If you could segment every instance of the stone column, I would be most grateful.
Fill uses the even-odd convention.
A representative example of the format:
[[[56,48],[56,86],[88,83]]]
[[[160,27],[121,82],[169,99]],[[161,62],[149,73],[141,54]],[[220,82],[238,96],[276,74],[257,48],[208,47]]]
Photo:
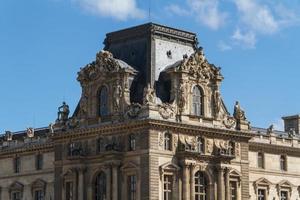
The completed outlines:
[[[183,196],[182,200],[189,200],[189,192],[190,194],[189,188],[190,190],[189,185],[189,167],[185,164],[183,164],[183,171],[182,184],[183,188],[182,186],[182,192]]]
[[[225,171],[225,180],[226,178],[225,183],[225,198],[226,200],[230,200],[230,181],[229,172],[229,168],[226,168]]]
[[[221,167],[219,167],[218,170],[218,186],[217,184],[218,190],[218,200],[222,200],[226,199],[223,197],[225,196],[224,191],[224,169]]]
[[[85,169],[82,168],[78,169],[78,200],[84,200],[84,170]]]
[[[116,165],[113,165],[112,168],[112,200],[118,200],[118,175],[117,170],[118,170]]]
[[[191,164],[190,167],[190,199],[193,200],[195,199],[195,182],[194,178],[195,180],[194,176],[195,172],[194,173],[195,169],[195,165]]]

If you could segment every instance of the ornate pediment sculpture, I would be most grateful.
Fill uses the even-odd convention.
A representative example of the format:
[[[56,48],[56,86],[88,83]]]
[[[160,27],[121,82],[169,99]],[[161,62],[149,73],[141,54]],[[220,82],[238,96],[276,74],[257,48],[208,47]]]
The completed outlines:
[[[188,58],[185,57],[181,63],[181,64],[177,66],[177,70],[181,71],[185,71],[189,73],[192,77],[199,79],[205,79],[203,80],[210,79],[214,79],[218,78],[222,79],[223,78],[220,72],[221,68],[209,63],[205,57],[205,56],[203,52],[203,48],[200,47],[197,51]]]

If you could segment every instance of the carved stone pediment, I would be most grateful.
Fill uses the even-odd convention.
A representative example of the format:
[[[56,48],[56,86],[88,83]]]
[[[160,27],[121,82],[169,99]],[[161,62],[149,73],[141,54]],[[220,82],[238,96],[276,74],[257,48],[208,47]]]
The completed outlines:
[[[115,59],[111,53],[107,51],[100,51],[96,56],[96,61],[93,62],[87,65],[83,68],[82,67],[78,73],[78,75],[77,80],[83,85],[90,81],[96,80],[97,79],[101,76],[103,76],[103,73],[116,72],[120,72],[121,69],[129,69],[133,72],[135,72],[135,70],[127,64],[121,60]]]
[[[180,65],[177,66],[177,70],[180,71],[184,71],[188,72],[191,76],[197,79],[207,80],[214,79],[223,79],[222,74],[221,76],[220,69],[222,68],[217,67],[214,65],[209,63],[205,57],[204,53],[202,48],[200,48],[188,58],[184,58]]]

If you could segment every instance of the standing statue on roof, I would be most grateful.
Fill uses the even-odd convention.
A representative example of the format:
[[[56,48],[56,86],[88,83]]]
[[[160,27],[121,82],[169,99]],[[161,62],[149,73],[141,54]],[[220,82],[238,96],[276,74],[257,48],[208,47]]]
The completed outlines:
[[[66,121],[68,120],[69,112],[70,114],[69,107],[66,103],[67,102],[63,102],[62,107],[61,105],[58,109],[58,116],[57,121],[67,122]]]
[[[238,101],[236,101],[236,103],[234,107],[234,111],[233,115],[236,120],[246,120],[245,113],[244,109],[243,111]]]

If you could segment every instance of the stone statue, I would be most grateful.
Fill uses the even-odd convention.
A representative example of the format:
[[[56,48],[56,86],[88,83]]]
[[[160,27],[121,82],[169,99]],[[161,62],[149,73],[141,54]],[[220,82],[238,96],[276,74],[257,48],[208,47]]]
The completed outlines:
[[[215,117],[218,118],[219,116],[220,111],[222,102],[220,93],[219,91],[215,91],[213,98],[214,98],[214,105],[215,113]]]
[[[187,94],[186,91],[186,86],[183,80],[181,79],[179,84],[178,97],[178,103],[179,113],[181,114],[184,110],[186,103]]]
[[[202,63],[206,61],[206,58],[202,47],[198,47],[200,48],[196,51],[195,58],[198,63]]]
[[[27,128],[27,132],[26,130],[27,134],[27,137],[32,138],[34,137],[34,128]]]
[[[236,103],[234,107],[234,111],[233,115],[234,117],[237,121],[246,120],[245,113],[244,109],[243,111],[242,108],[241,108],[239,103],[237,100]]]
[[[122,96],[122,86],[121,88],[120,84],[118,84],[114,87],[113,94],[113,103],[115,111],[119,111],[120,107],[120,103]]]
[[[150,86],[152,85],[148,84],[147,87],[144,88],[144,102],[142,102],[146,105],[155,104],[155,90]]]
[[[49,131],[52,135],[54,132],[54,125],[55,124],[51,123],[49,125]]]
[[[68,120],[69,112],[70,114],[69,107],[66,103],[67,102],[63,102],[62,107],[61,105],[58,109],[58,116],[57,121],[67,122],[66,121]]]
[[[267,130],[268,135],[269,134],[273,133],[274,129],[274,125],[272,123]]]
[[[11,141],[13,137],[13,135],[11,131],[5,131],[5,137],[6,141]]]
[[[288,133],[289,137],[293,137],[296,136],[296,132],[294,128],[290,128],[289,132]]]

